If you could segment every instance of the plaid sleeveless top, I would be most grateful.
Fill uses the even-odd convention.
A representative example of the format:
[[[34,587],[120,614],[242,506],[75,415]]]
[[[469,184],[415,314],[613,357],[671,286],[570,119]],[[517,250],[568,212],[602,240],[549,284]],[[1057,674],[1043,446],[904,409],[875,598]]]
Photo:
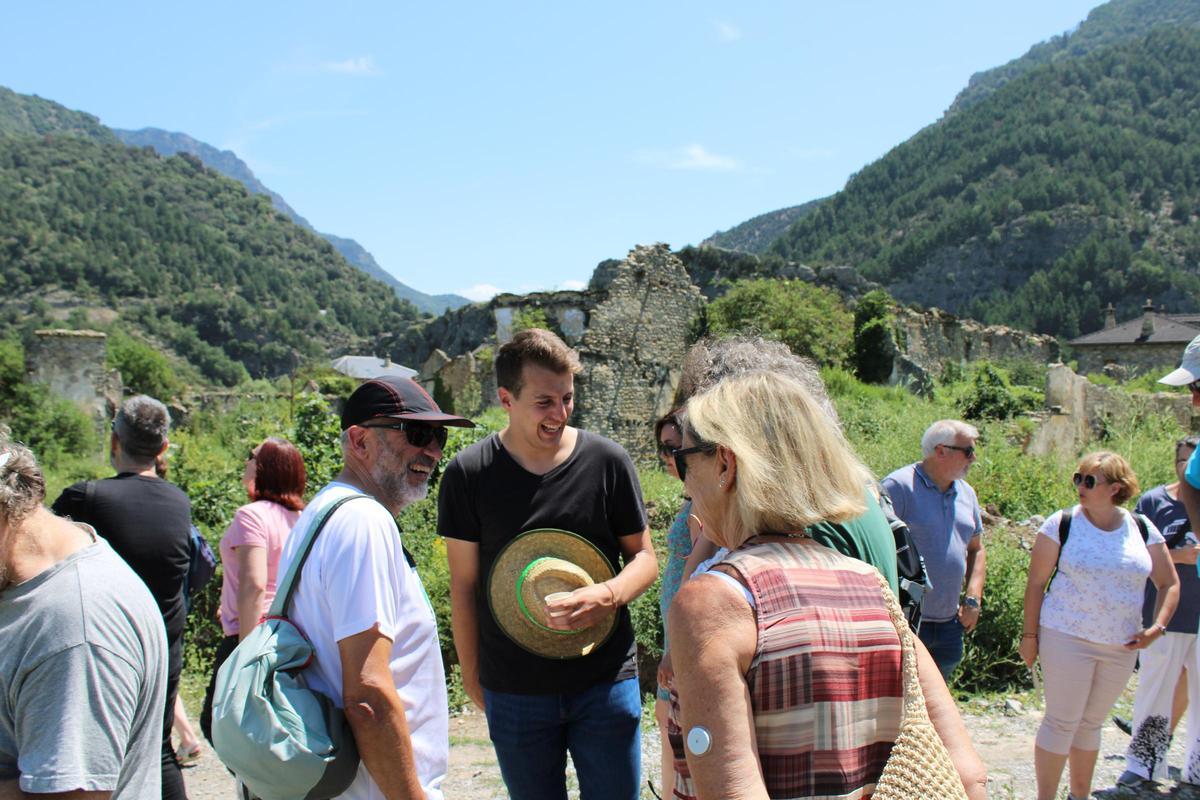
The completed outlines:
[[[870,798],[899,730],[903,700],[900,642],[882,598],[879,577],[874,567],[810,541],[768,542],[752,539],[721,562],[733,569],[754,597],[758,635],[757,648],[746,678],[751,700],[758,754],[769,797],[808,800]],[[683,752],[677,698],[673,697],[669,734],[674,752],[677,776],[674,797],[686,799],[696,797]]]

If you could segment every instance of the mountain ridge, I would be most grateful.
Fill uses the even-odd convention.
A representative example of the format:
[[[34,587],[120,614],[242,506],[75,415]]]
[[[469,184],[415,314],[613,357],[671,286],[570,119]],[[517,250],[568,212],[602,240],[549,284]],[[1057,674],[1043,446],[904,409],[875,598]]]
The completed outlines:
[[[390,286],[400,298],[411,302],[421,310],[434,315],[470,303],[468,299],[452,294],[430,295],[405,284],[380,266],[371,254],[359,243],[352,239],[318,231],[277,193],[264,186],[246,163],[230,150],[222,150],[181,132],[175,132],[153,127],[147,127],[137,130],[111,129],[117,138],[129,146],[149,147],[165,157],[185,152],[197,157],[207,166],[241,183],[251,192],[267,196],[275,208],[301,226],[328,240],[349,263]]]

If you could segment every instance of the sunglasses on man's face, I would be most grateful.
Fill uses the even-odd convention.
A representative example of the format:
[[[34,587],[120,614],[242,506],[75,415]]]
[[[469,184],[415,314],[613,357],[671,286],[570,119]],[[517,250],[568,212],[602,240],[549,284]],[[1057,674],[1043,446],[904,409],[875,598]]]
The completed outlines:
[[[673,450],[673,456],[677,472],[680,480],[685,481],[687,472],[687,464],[686,457],[691,454],[696,453],[711,453],[716,451],[716,444],[702,444],[692,447]]]
[[[974,446],[968,446],[964,447],[960,446],[945,444],[944,448],[961,452],[965,457],[969,459],[975,455],[975,450]]]
[[[1077,472],[1073,474],[1072,479],[1074,485],[1078,488],[1081,484],[1088,490],[1094,489],[1097,483],[1103,481],[1094,475],[1090,474],[1085,475]]]
[[[422,422],[410,421],[367,425],[360,426],[366,428],[375,428],[397,430],[404,432],[409,444],[415,447],[422,448],[428,446],[430,442],[436,440],[438,447],[444,449],[448,439],[448,429],[443,426],[437,426]]]

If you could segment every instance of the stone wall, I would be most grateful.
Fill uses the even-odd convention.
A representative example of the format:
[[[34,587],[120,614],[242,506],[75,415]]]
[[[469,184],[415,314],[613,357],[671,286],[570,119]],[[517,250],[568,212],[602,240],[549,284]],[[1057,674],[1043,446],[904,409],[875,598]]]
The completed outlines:
[[[111,419],[121,398],[121,382],[119,373],[108,371],[106,361],[106,335],[100,332],[87,330],[44,329],[35,331],[35,339],[27,351],[26,364],[29,380],[47,385],[54,395],[76,403],[99,424]]]
[[[606,278],[606,285],[597,289],[607,296],[590,311],[590,321],[578,348],[584,368],[579,384],[575,424],[619,441],[636,458],[653,458],[652,421],[671,410],[671,402],[678,383],[682,361],[688,345],[688,336],[701,312],[704,300],[681,262],[665,244],[637,247]]]
[[[1113,417],[1130,413],[1132,404],[1140,405],[1146,412],[1174,417],[1185,431],[1197,431],[1200,418],[1191,404],[1190,395],[1175,393],[1139,393],[1131,396],[1127,393],[1091,383],[1086,377],[1077,374],[1064,364],[1059,363],[1051,366],[1047,373],[1045,399],[1046,412],[1027,449],[1033,455],[1056,454],[1065,459],[1074,458],[1089,441],[1100,435]]]
[[[1059,358],[1059,345],[1053,337],[1034,334],[1002,326],[988,326],[970,319],[962,319],[935,308],[924,312],[901,306],[895,311],[894,336],[898,353],[893,369],[892,383],[911,381],[919,385],[928,381],[922,372],[931,376],[940,374],[946,363],[964,363],[983,360],[1029,360],[1042,364],[1056,362]]]
[[[636,247],[624,261],[606,261],[598,267],[587,290],[497,296],[488,303],[446,314],[430,333],[457,331],[439,346],[432,338],[412,354],[420,356],[420,381],[442,404],[468,416],[495,402],[494,347],[511,340],[515,323],[542,315],[551,329],[579,351],[583,371],[577,382],[577,403],[572,423],[617,440],[636,457],[653,457],[651,427],[654,419],[670,410],[689,333],[693,330],[704,302],[700,292],[692,283],[681,261],[663,244]]]

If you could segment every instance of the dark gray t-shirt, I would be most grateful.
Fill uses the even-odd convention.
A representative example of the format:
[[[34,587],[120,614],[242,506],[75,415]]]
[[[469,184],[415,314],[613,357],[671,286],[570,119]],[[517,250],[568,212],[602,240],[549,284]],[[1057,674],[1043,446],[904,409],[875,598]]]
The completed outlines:
[[[1184,505],[1167,494],[1165,485],[1161,485],[1144,493],[1137,502],[1135,510],[1150,519],[1159,530],[1168,543],[1176,548],[1195,546],[1198,541],[1195,533],[1191,531]],[[1200,621],[1200,578],[1194,565],[1174,564],[1181,583],[1178,606],[1167,627],[1168,632],[1196,634]],[[1156,600],[1156,591],[1153,583],[1147,581],[1143,613],[1143,625],[1148,628],[1153,622],[1153,613]],[[1186,528],[1187,532],[1182,536],[1177,535]]]
[[[19,778],[20,789],[29,793],[54,793],[75,790],[110,791],[114,800],[143,800],[161,797],[161,759],[163,712],[166,701],[167,645],[162,617],[146,586],[102,538],[28,581],[0,591],[0,753],[0,779]]]

